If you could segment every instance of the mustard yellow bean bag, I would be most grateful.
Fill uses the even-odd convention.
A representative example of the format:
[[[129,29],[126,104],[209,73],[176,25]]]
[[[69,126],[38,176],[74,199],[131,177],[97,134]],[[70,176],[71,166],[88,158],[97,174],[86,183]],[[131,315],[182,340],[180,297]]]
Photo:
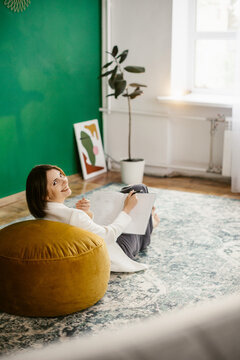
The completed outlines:
[[[64,315],[82,310],[94,304],[103,297],[107,289],[110,271],[110,262],[106,247],[103,239],[92,233],[64,223],[42,220],[31,220],[10,225],[0,230],[0,311],[27,316],[55,316]]]

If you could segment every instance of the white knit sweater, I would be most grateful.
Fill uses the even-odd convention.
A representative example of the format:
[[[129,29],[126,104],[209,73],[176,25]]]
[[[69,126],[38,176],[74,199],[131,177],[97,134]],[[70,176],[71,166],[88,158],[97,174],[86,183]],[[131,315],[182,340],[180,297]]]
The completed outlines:
[[[124,232],[124,230],[131,220],[131,218],[128,214],[123,211],[122,210],[112,224],[106,226],[102,226],[95,223],[84,211],[77,209],[68,207],[61,203],[53,202],[48,202],[45,210],[46,210],[47,215],[44,219],[46,220],[57,221],[65,223],[82,228],[83,229],[94,233],[98,235],[104,239],[106,243],[111,263],[111,271],[118,272],[134,272],[146,269],[147,265],[137,262],[129,258],[123,251],[116,241],[119,235]]]

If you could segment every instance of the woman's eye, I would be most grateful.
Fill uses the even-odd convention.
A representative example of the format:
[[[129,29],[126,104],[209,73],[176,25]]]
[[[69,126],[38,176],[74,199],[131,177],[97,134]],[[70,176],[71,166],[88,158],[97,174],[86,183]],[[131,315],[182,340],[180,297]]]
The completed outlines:
[[[57,181],[53,181],[53,182],[54,187],[57,183]]]

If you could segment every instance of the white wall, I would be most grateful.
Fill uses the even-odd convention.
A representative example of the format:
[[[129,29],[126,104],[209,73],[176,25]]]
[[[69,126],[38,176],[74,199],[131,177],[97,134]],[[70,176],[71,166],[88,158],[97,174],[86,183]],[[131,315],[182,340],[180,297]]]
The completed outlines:
[[[231,116],[230,109],[218,109],[209,107],[182,105],[168,105],[157,100],[157,96],[170,95],[171,72],[172,0],[112,0],[108,2],[110,21],[111,25],[108,30],[109,40],[107,45],[104,34],[103,49],[103,61],[107,61],[105,50],[110,50],[114,45],[118,45],[120,52],[129,48],[129,55],[124,64],[144,66],[147,71],[143,74],[127,74],[130,81],[140,82],[148,86],[144,91],[144,95],[133,100],[132,105],[133,112],[132,145],[133,157],[143,157],[147,163],[146,172],[151,172],[159,173],[160,168],[185,169],[207,169],[209,160],[210,123],[201,118],[215,116],[219,113]],[[126,98],[111,99],[109,104],[105,96],[106,85],[103,85],[103,108],[111,109],[108,113],[104,112],[104,131],[105,151],[116,160],[127,157],[127,134],[128,130],[127,103]],[[216,136],[214,147],[214,164],[218,166],[222,165],[223,139],[223,126],[219,126]],[[149,166],[155,167],[148,171]]]

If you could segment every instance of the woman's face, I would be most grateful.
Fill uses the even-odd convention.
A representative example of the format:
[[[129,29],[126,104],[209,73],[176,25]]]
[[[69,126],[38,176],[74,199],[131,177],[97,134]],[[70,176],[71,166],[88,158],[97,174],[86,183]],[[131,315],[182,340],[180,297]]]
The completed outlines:
[[[68,185],[68,180],[66,176],[62,174],[59,170],[55,169],[52,169],[47,171],[46,175],[47,179],[47,196],[46,200],[49,201],[54,202],[58,202],[63,203],[66,198],[71,195],[71,190]]]

